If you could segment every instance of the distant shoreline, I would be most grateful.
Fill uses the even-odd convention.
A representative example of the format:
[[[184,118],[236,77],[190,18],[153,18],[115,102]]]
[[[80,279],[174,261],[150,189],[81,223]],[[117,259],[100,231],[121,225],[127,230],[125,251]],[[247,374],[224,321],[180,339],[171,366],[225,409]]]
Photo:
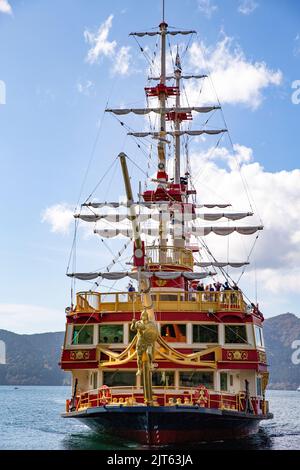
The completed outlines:
[[[59,385],[47,384],[38,384],[40,385],[34,384],[0,384],[0,387],[18,388],[25,387],[65,387],[70,388],[71,386],[71,384],[67,385],[57,384]],[[268,386],[267,391],[289,391],[294,392],[292,391],[297,391],[297,389],[291,388],[269,388]]]

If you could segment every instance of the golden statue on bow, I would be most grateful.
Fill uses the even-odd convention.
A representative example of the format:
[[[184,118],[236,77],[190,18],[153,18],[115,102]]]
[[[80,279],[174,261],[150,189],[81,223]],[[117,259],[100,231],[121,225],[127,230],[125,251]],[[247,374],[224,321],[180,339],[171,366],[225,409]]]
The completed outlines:
[[[159,335],[157,325],[154,321],[150,321],[146,309],[141,312],[141,316],[139,321],[133,319],[130,327],[131,331],[137,332],[137,360],[138,368],[137,375],[141,375],[142,371],[145,373],[145,364],[147,369],[152,370],[152,363],[154,358],[155,348],[155,343]],[[145,382],[146,377],[144,377]]]

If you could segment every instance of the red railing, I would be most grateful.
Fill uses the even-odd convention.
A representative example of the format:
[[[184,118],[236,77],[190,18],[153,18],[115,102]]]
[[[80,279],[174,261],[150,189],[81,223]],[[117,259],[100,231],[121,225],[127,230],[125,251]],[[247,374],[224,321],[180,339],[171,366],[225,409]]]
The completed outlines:
[[[237,394],[233,394],[215,391],[208,391],[205,393],[199,393],[199,388],[193,388],[189,389],[169,387],[170,388],[158,387],[154,387],[153,392],[154,406],[198,406],[211,409],[218,409],[242,412],[249,412],[256,415],[264,415],[268,413],[268,402],[260,397],[251,397],[247,401],[246,393],[242,391]],[[87,408],[98,407],[106,405],[127,406],[139,406],[144,405],[144,399],[143,392],[135,387],[124,387],[108,388],[108,387],[83,393],[77,396],[73,404],[71,399],[66,401],[66,412],[79,411]]]

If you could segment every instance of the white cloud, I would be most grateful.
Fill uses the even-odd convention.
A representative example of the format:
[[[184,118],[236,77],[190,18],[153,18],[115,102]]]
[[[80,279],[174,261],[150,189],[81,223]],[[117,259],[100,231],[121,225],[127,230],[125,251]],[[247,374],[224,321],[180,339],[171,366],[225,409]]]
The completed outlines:
[[[11,14],[12,14],[12,8],[8,1],[6,0],[0,0],[0,13]]]
[[[130,46],[123,46],[117,49],[117,43],[115,40],[111,41],[108,40],[109,33],[112,26],[113,16],[112,14],[101,24],[96,34],[87,30],[83,32],[85,40],[91,47],[88,52],[86,59],[87,63],[93,64],[98,63],[102,56],[109,58],[114,63],[111,70],[113,74],[125,75],[129,75],[130,62],[131,56],[129,52],[131,48]]]
[[[65,317],[64,310],[58,310],[41,306],[26,304],[0,304],[0,320],[1,328],[10,331],[20,334],[29,334],[53,331],[63,331],[65,326]]]
[[[280,85],[283,78],[282,72],[279,70],[275,71],[269,68],[265,62],[254,62],[247,59],[242,49],[238,46],[234,45],[233,38],[226,36],[217,43],[215,47],[208,47],[204,43],[194,42],[191,46],[189,52],[189,66],[198,72],[204,72],[209,71],[214,87],[212,87],[209,78],[205,83],[201,97],[202,102],[212,103],[216,101],[215,88],[221,102],[235,104],[241,103],[253,109],[259,108],[263,100],[263,90],[272,85]],[[199,100],[199,84],[192,80],[187,86],[187,93],[192,103],[195,100]]]
[[[250,190],[252,205],[255,216],[245,220],[240,224],[251,225],[260,224],[260,216],[266,229],[260,235],[255,251],[255,256],[259,289],[263,293],[262,297],[271,297],[270,305],[279,313],[276,303],[280,299],[280,308],[287,308],[282,305],[290,306],[290,295],[299,292],[300,284],[300,221],[299,217],[300,207],[300,168],[290,171],[268,172],[258,163],[253,160],[253,149],[240,145],[235,145],[235,155],[226,148],[222,147],[215,152],[213,157],[208,151],[191,155],[192,164],[195,169],[194,175],[200,174],[195,184],[202,202],[231,202],[235,210],[251,210],[238,167],[234,162],[235,157],[240,161],[243,178]],[[237,261],[244,261],[247,257],[256,235],[245,237],[232,234],[229,241],[229,257]],[[227,240],[210,234],[206,239],[208,246],[220,260],[227,259]],[[250,272],[245,278],[249,287],[249,279],[253,280],[254,274],[253,265],[246,269]]]
[[[217,5],[213,4],[211,0],[198,0],[198,8],[200,12],[204,14],[207,18],[211,18],[211,17],[218,9]]]
[[[74,212],[71,207],[71,206],[65,203],[57,204],[48,208],[43,211],[42,218],[42,222],[46,222],[50,224],[51,228],[51,231],[56,233],[67,234],[74,219],[73,216]]]
[[[78,92],[86,96],[90,96],[91,92],[92,91],[94,87],[94,83],[92,81],[88,80],[84,81],[86,82],[77,82],[77,83],[76,87]]]
[[[109,41],[108,38],[109,33],[112,26],[113,15],[110,15],[103,24],[102,23],[97,32],[98,33],[93,33],[88,30],[84,31],[84,37],[86,41],[91,47],[87,55],[86,60],[91,64],[95,63],[103,56],[108,57],[114,55],[115,49],[117,45],[116,41]]]
[[[249,15],[255,11],[258,7],[260,5],[253,0],[243,0],[239,5],[238,10],[240,13],[245,15]]]
[[[130,62],[131,56],[129,52],[131,48],[127,46],[122,46],[116,54],[115,57],[114,61],[115,61],[113,68],[113,73],[119,74],[122,75],[128,75],[129,73]]]

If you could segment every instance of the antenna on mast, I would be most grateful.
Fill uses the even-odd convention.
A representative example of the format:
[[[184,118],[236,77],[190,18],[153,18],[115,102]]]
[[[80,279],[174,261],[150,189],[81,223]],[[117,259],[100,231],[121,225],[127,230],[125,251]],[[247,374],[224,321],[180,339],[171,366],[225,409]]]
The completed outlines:
[[[162,18],[164,24],[165,21],[165,0],[162,0]]]

